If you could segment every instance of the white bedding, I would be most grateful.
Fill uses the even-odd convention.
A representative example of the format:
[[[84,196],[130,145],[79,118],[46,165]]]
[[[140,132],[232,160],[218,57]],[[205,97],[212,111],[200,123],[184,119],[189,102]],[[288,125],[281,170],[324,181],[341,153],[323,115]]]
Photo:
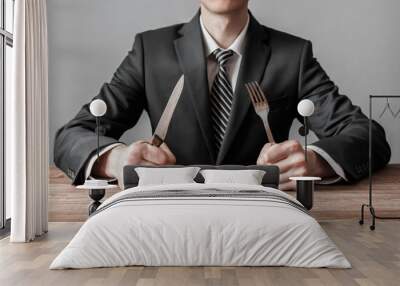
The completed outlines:
[[[96,214],[89,218],[68,245],[51,264],[50,269],[108,267],[135,265],[158,266],[278,266],[350,268],[350,264],[316,221],[298,206],[299,202],[279,190],[253,185],[209,184],[193,184],[135,187],[116,194],[103,203]],[[165,192],[179,190],[174,196],[146,197],[148,193]],[[240,190],[249,190],[258,191],[260,198],[250,192],[235,196]],[[190,192],[202,194],[213,193],[215,196],[190,196]],[[217,192],[225,192],[235,194],[220,197]]]

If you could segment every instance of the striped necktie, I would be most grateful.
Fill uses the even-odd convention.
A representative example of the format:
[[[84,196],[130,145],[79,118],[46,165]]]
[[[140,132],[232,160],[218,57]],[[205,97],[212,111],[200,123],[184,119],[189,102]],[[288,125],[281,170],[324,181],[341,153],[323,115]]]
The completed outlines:
[[[227,126],[232,106],[233,92],[232,86],[226,69],[226,65],[228,61],[234,53],[232,50],[228,50],[216,49],[213,53],[218,63],[218,72],[214,80],[211,91],[211,116],[215,140],[215,145],[217,153],[218,154],[222,144]]]

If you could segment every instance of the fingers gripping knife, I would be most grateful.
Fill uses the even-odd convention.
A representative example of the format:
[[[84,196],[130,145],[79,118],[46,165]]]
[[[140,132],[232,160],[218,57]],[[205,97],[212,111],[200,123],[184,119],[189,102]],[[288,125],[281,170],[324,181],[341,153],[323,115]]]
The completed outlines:
[[[151,144],[158,147],[164,142],[173,114],[182,92],[184,84],[184,74],[179,79],[174,88],[172,93],[162,114],[156,128],[152,139]]]

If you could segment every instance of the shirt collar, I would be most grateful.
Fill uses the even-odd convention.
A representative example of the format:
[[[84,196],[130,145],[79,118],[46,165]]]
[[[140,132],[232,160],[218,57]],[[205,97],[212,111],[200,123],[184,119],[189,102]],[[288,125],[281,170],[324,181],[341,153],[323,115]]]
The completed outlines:
[[[221,48],[222,49],[216,42],[209,33],[203,23],[201,15],[200,16],[200,24],[205,44],[205,50],[207,58],[210,54],[211,54],[217,49]],[[249,17],[248,18],[245,26],[235,40],[228,49],[234,51],[237,55],[241,56],[244,52],[245,40],[249,24]]]

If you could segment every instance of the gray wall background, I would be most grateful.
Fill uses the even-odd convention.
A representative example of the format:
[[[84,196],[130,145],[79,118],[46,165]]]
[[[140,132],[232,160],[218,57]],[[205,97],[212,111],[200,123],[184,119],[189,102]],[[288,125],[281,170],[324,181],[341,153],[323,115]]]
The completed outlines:
[[[146,30],[190,20],[198,8],[198,0],[149,0],[145,1],[119,0],[48,0],[49,66],[50,161],[53,161],[53,144],[55,131],[75,115],[81,106],[97,94],[101,85],[110,79],[113,73],[131,47],[136,33]],[[400,40],[399,33],[400,21],[398,15],[400,8],[400,0],[351,0],[322,1],[318,0],[299,1],[287,0],[250,0],[250,9],[262,24],[312,40],[314,47],[314,53],[330,76],[341,89],[342,93],[346,94],[352,99],[354,104],[360,105],[364,112],[368,112],[368,94],[400,94]],[[385,114],[379,121],[385,126],[393,151],[392,162],[400,162],[400,115],[396,120]],[[135,128],[127,132],[123,137],[124,142],[129,142],[150,136],[150,129],[147,116],[144,114]],[[377,102],[375,115],[377,119],[385,102]],[[400,110],[400,100],[391,102],[395,111]],[[296,137],[297,124],[293,128],[292,137]]]

